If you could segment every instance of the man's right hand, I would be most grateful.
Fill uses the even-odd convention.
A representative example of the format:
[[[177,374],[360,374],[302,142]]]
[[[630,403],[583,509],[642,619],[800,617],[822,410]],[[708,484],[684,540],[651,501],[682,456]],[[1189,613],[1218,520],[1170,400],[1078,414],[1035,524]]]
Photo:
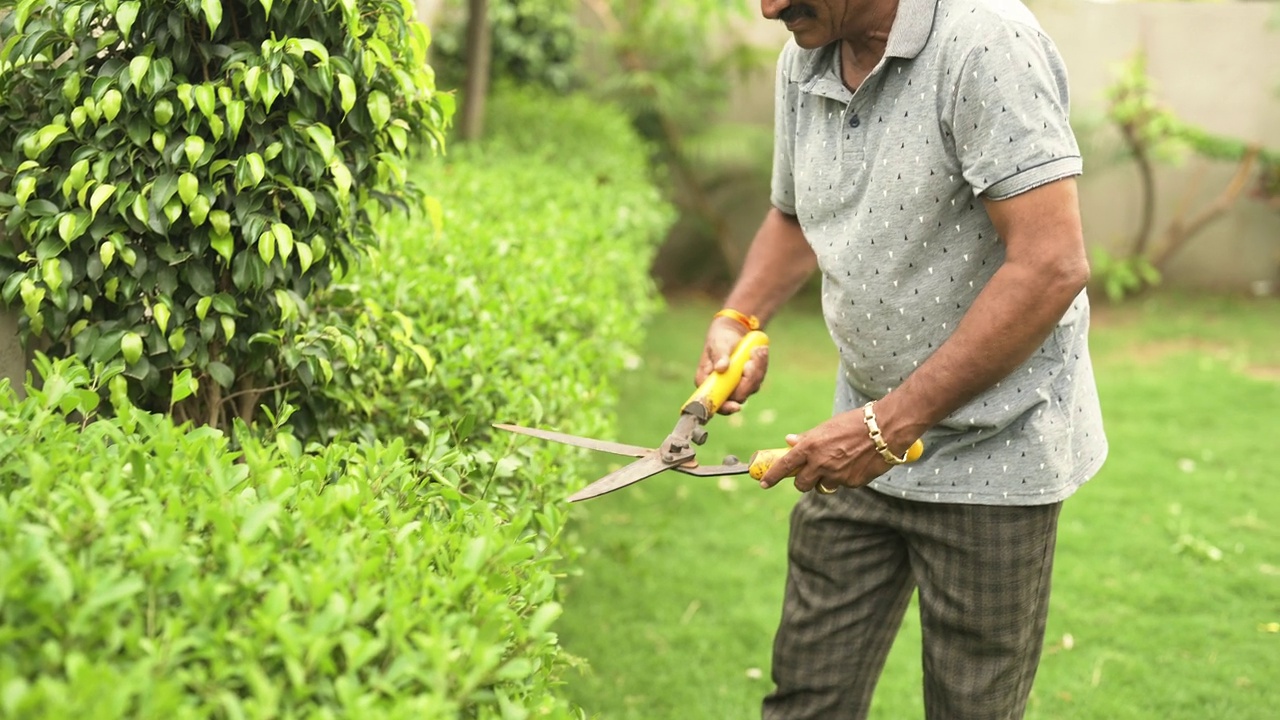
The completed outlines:
[[[730,318],[715,318],[709,327],[703,353],[699,362],[695,378],[695,385],[700,385],[713,371],[724,372],[728,369],[730,354],[748,330],[740,323]],[[738,412],[748,397],[758,391],[763,382],[768,366],[768,346],[756,348],[744,368],[743,377],[731,395],[719,408],[718,413],[727,415]]]

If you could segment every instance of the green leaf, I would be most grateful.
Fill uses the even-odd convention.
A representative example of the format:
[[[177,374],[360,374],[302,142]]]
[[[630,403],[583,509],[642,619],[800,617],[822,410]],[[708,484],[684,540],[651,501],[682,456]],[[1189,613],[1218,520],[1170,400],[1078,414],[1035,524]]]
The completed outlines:
[[[333,134],[329,127],[323,124],[314,124],[307,127],[306,132],[308,136],[320,152],[322,160],[327,164],[332,163],[334,158],[335,142]]]
[[[231,219],[229,213],[223,210],[211,210],[209,213],[209,221],[215,233],[222,235],[229,234]]]
[[[340,97],[340,106],[343,111],[344,115],[350,112],[354,107],[356,100],[356,90],[353,78],[343,73],[337,74]]]
[[[135,1],[121,3],[115,14],[116,23],[120,30],[122,35],[127,38],[130,34],[131,30],[139,11],[140,3]]]
[[[47,287],[56,293],[62,286],[65,278],[62,265],[63,261],[61,258],[53,257],[45,260],[40,263],[41,273],[41,277]]]
[[[227,315],[223,315],[219,317],[219,321],[223,330],[226,341],[230,342],[234,336],[236,331],[236,324],[235,319]]]
[[[231,233],[215,233],[210,239],[210,245],[227,263],[231,262],[234,246],[234,241]]]
[[[184,142],[184,154],[190,166],[195,167],[200,158],[203,156],[206,146],[205,141],[200,136],[194,135],[189,135]]]
[[[210,211],[211,203],[209,199],[204,195],[198,195],[190,201],[189,206],[188,215],[194,227],[200,227],[205,221]]]
[[[90,199],[90,204],[91,218],[96,218],[98,212],[101,207],[114,193],[117,188],[113,185],[104,183],[96,186],[94,189]]]
[[[201,297],[197,303],[195,310],[197,318],[202,321],[205,319],[213,299],[211,296]]]
[[[245,115],[245,103],[240,100],[234,100],[226,104],[226,112],[227,122],[233,140],[237,138],[244,121]]]
[[[276,239],[273,233],[269,231],[264,231],[258,238],[257,246],[259,255],[266,264],[270,264],[276,253]]]
[[[115,245],[109,241],[104,241],[99,248],[99,258],[104,268],[109,268],[113,261],[116,252]]]
[[[211,34],[220,25],[223,14],[223,9],[220,0],[201,0],[201,7],[204,13]]]
[[[205,368],[214,381],[224,388],[230,388],[234,382],[235,376],[231,368],[222,362],[212,361]]]
[[[195,175],[189,172],[185,172],[178,179],[178,193],[184,205],[190,206],[193,200],[197,197],[199,190],[199,181]]]
[[[143,351],[143,342],[141,336],[134,332],[130,331],[125,333],[121,338],[120,343],[120,348],[124,358],[128,364],[133,365],[141,358]]]
[[[130,81],[136,92],[140,95],[142,81],[145,77],[151,65],[151,58],[143,55],[134,57],[130,62],[129,67],[129,73]]]
[[[339,198],[344,200],[348,197],[353,180],[349,169],[344,162],[335,157],[328,167],[339,192]]]
[[[287,224],[281,223],[274,223],[271,228],[271,232],[274,236],[276,240],[276,246],[283,261],[287,259],[292,255],[294,245],[294,239],[292,230]]]
[[[171,315],[170,310],[164,303],[159,302],[152,306],[152,315],[156,322],[162,333],[166,333],[169,320]]]
[[[289,187],[296,198],[304,208],[307,214],[308,220],[313,220],[316,212],[316,202],[314,194],[305,188],[294,185]]]
[[[305,243],[297,243],[295,249],[299,260],[301,272],[305,274],[313,262],[313,257],[311,248]]]
[[[153,116],[158,125],[165,126],[170,122],[174,113],[174,109],[172,103],[166,99],[161,99],[156,102],[153,112]]]
[[[213,86],[207,83],[194,87],[195,102],[204,116],[208,118],[213,115],[216,108],[215,90]]]
[[[199,386],[199,382],[197,378],[193,377],[190,369],[185,369],[174,377],[172,382],[170,404],[175,405],[198,392]],[[175,344],[170,340],[171,347]]]
[[[370,93],[367,102],[367,106],[370,116],[374,123],[376,129],[382,129],[390,119],[391,113],[391,106],[389,98],[385,93],[376,90]]]
[[[123,100],[123,96],[118,89],[112,88],[105,93],[99,104],[104,118],[109,122],[113,122],[119,113]]]

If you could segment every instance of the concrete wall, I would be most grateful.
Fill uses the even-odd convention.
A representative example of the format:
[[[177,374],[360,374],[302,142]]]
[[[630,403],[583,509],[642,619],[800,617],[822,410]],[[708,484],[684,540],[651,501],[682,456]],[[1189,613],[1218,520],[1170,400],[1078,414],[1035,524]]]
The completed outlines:
[[[1102,120],[1105,88],[1112,82],[1114,68],[1142,47],[1148,55],[1148,69],[1160,97],[1180,117],[1209,131],[1280,148],[1280,6],[1272,2],[1162,2],[1110,3],[1087,0],[1030,0],[1029,4],[1058,46],[1068,67],[1072,86],[1073,115],[1082,134],[1087,172],[1081,181],[1082,210],[1088,242],[1117,250],[1130,242],[1139,222],[1141,198],[1137,172],[1132,163],[1114,160],[1120,145],[1111,130],[1083,131]],[[1280,291],[1280,213],[1249,199],[1241,199],[1233,210],[1199,233],[1170,264],[1165,281],[1178,286],[1221,289],[1246,289],[1268,283]],[[1235,168],[1188,162],[1179,167],[1163,165],[1158,168],[1157,230],[1173,216],[1188,188],[1200,177],[1192,208],[1211,201],[1226,184]],[[734,88],[729,116],[736,121],[771,122],[772,80],[771,69]],[[743,23],[741,30],[759,44],[780,48],[789,35],[782,26],[759,19]],[[767,201],[757,180],[748,194],[757,202]]]

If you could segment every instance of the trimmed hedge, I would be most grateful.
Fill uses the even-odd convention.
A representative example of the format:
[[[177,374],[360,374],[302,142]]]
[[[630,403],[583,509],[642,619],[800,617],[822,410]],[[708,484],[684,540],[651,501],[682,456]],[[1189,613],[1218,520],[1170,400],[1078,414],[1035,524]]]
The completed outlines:
[[[318,323],[365,327],[372,335],[352,359],[360,368],[335,372],[334,381],[297,402],[302,408],[294,423],[307,436],[376,438],[403,437],[412,446],[420,441],[419,422],[452,427],[454,440],[487,439],[490,421],[553,423],[583,434],[605,433],[612,404],[608,377],[622,369],[659,300],[647,272],[653,252],[674,215],[648,175],[647,150],[621,113],[584,97],[507,90],[490,101],[492,139],[482,144],[454,146],[450,161],[420,165],[415,181],[440,191],[422,218],[384,218],[381,247],[349,280],[314,300]],[[392,350],[409,343],[426,349],[427,358]]]
[[[195,429],[131,407],[120,379],[95,378],[75,361],[39,361],[40,376],[21,403],[0,382],[0,718],[565,718],[582,716],[558,691],[558,674],[568,661],[555,642],[556,577],[565,570],[562,498],[585,471],[579,455],[525,442],[517,454],[487,430],[491,420],[540,421],[580,431],[607,431],[614,399],[610,386],[656,302],[647,275],[648,258],[671,214],[644,175],[643,150],[619,114],[581,101],[547,101],[524,95],[499,101],[498,139],[422,169],[431,187],[445,187],[439,228],[427,220],[391,225],[378,256],[330,296],[321,311],[365,328],[367,342],[351,349],[350,382],[299,398],[299,410],[252,429],[239,423],[231,438],[212,428]],[[392,352],[378,339],[393,336],[422,340],[430,357]],[[99,416],[97,384],[112,386],[113,417]]]

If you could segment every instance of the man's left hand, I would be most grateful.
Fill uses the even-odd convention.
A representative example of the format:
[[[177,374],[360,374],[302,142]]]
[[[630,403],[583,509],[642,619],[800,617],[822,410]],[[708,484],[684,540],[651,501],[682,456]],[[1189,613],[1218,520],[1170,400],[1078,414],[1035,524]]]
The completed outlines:
[[[775,463],[761,479],[761,486],[765,488],[773,487],[786,477],[795,476],[795,488],[801,492],[813,491],[819,483],[832,491],[840,487],[861,487],[891,468],[877,452],[862,418],[862,414],[860,410],[836,415],[806,433],[787,436],[786,441],[793,448]]]

